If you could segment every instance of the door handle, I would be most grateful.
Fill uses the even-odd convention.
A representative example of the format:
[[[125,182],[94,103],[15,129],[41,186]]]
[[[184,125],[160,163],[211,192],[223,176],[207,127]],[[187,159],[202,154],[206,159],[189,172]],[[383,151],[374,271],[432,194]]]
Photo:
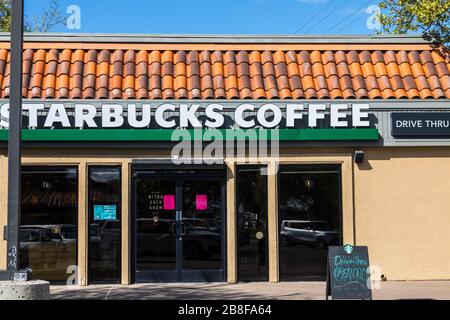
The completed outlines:
[[[181,228],[180,232],[180,236],[182,236],[186,235],[186,227],[184,223],[182,222],[180,222],[180,228]]]

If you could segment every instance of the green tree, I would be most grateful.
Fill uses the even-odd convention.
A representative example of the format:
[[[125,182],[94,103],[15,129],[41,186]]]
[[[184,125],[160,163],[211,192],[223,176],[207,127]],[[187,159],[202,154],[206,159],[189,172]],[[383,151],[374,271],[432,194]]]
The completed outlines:
[[[0,30],[1,32],[5,32],[9,31],[11,22],[11,6],[9,1],[1,0],[0,1]]]
[[[61,12],[60,7],[59,0],[52,0],[48,8],[46,8],[41,12],[39,16],[25,17],[25,21],[24,30],[28,32],[46,32],[51,31],[51,29],[58,25],[64,24],[66,19]],[[0,0],[0,32],[6,32],[10,31],[11,19],[11,0]]]
[[[448,49],[450,42],[450,0],[383,0],[379,5],[382,11],[378,18],[383,27],[383,32],[398,34],[404,34],[408,32],[421,32],[423,36],[437,44],[442,45]]]

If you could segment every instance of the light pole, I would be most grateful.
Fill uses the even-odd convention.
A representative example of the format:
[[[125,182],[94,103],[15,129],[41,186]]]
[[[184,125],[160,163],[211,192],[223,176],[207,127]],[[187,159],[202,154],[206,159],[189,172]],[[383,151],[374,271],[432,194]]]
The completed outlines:
[[[5,229],[7,244],[7,270],[2,277],[4,279],[19,279],[24,280],[28,278],[25,273],[25,277],[16,276],[19,269],[19,255],[20,251],[19,234],[21,207],[21,140],[22,118],[22,69],[24,10],[24,0],[13,0],[12,5],[11,28],[11,68],[10,102],[8,152],[8,215],[7,226]]]

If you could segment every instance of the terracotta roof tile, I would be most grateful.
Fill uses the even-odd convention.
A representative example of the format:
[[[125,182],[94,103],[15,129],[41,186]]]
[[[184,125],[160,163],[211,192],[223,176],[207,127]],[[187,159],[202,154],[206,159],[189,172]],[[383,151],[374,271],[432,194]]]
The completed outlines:
[[[249,54],[249,62],[250,64],[249,68],[249,72],[251,76],[250,79],[250,85],[253,95],[254,99],[261,99],[265,98],[265,94],[263,77],[263,73],[261,61],[261,55],[259,51],[254,51]]]
[[[148,60],[149,66],[148,64],[149,90],[149,97],[153,99],[158,99],[162,98],[161,81],[161,53],[158,51],[151,51],[148,56]]]
[[[312,76],[312,72],[310,56],[309,52],[305,51],[301,51],[297,56],[299,68],[299,74],[301,81],[302,86],[306,99],[318,99],[316,88],[315,90],[314,78]]]
[[[97,59],[96,80],[96,97],[99,99],[104,99],[108,98],[109,73],[110,53],[108,50],[102,50],[98,55]]]
[[[350,51],[347,57],[347,62],[349,65],[349,69],[350,75],[352,79],[352,86],[355,93],[356,97],[360,99],[369,98],[368,90],[366,88],[365,80],[361,64],[358,53],[355,51]]]
[[[212,75],[214,88],[215,98],[218,99],[225,99],[226,97],[225,86],[224,76],[223,59],[223,55],[221,51],[214,51],[211,56],[212,70]]]
[[[403,99],[407,98],[436,99],[450,98],[450,77],[449,64],[438,52],[431,50],[394,49],[380,50],[300,50],[283,50],[283,44],[277,51],[241,50],[201,50],[152,50],[73,49],[68,44],[65,49],[24,49],[22,94],[24,98],[45,99],[187,99],[347,99],[364,98]],[[10,86],[10,55],[8,49],[0,49],[0,79],[1,97],[9,98]]]
[[[202,99],[212,99],[215,97],[214,92],[214,87],[213,83],[212,74],[210,54],[208,51],[202,51],[200,55],[200,87],[201,95]]]
[[[304,98],[304,94],[303,90],[297,62],[297,54],[293,51],[288,51],[285,56],[287,65],[287,71],[289,79],[289,85],[291,90],[291,94],[293,99],[299,99]]]
[[[3,88],[3,82],[5,78],[6,69],[8,62],[7,60],[8,56],[8,50],[4,49],[0,49],[0,88]],[[27,74],[25,70],[24,68],[23,75],[24,83],[26,78],[30,79],[29,78],[29,73]],[[27,82],[23,84],[25,95],[27,92]]]
[[[429,87],[432,92],[433,97],[437,99],[441,98],[445,98],[445,94],[441,87],[439,79],[431,55],[429,51],[423,51],[420,55],[421,62],[426,79],[428,83]]]
[[[139,50],[136,55],[135,68],[136,72],[135,75],[136,79],[135,80],[135,90],[137,99],[144,99],[148,98],[148,89],[147,91],[148,85],[148,53],[143,50]]]
[[[177,51],[174,56],[174,70],[173,74],[174,78],[174,82],[173,85],[175,93],[175,98],[180,99],[187,99],[188,95],[187,94],[187,89],[186,66],[186,55],[185,51]]]
[[[23,68],[22,75],[22,96],[25,98],[29,97],[28,96],[28,89],[30,85],[30,79],[32,74],[31,72],[33,63],[33,59],[34,51],[30,49],[28,49],[24,51],[24,53],[22,67]],[[0,66],[2,70],[3,70],[2,75],[3,76],[6,64],[7,64],[6,58],[7,58],[8,51],[4,50],[5,54],[4,58],[0,60],[1,66]]]
[[[322,62],[324,65],[324,72],[326,79],[329,92],[330,98],[335,99],[339,99],[343,98],[342,89],[341,91],[337,67],[335,61],[334,55],[332,51],[326,51],[322,56]]]
[[[5,70],[5,74],[4,81],[2,85],[2,97],[5,98],[9,98],[10,90],[10,63],[8,63],[6,68]],[[8,53],[8,56],[10,56],[10,53]]]
[[[46,62],[44,74],[43,88],[44,92],[44,97],[50,99],[55,98],[56,73],[58,64],[58,51],[54,49],[48,52],[46,58]]]

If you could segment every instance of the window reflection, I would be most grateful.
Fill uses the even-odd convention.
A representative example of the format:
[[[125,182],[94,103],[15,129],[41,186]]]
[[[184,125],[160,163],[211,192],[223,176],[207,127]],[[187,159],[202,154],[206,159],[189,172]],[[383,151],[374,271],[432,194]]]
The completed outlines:
[[[253,168],[239,167],[237,175],[237,200],[238,222],[238,240],[239,262],[239,281],[268,281],[267,255],[267,176],[262,173],[263,168]]]
[[[20,233],[20,268],[32,268],[33,278],[51,281],[65,281],[69,276],[66,269],[72,265],[76,265],[77,215],[77,169],[62,167],[55,168],[43,167],[22,167],[22,205]]]
[[[176,270],[176,231],[175,227],[176,221],[175,208],[168,207],[164,200],[164,196],[172,197],[175,201],[176,187],[175,181],[149,178],[142,178],[137,180],[137,219],[136,223],[137,233],[136,242],[137,250],[136,265],[137,271],[154,270]]]
[[[121,190],[120,167],[89,167],[89,219],[90,223],[89,232],[90,237],[89,250],[89,280],[92,282],[119,282],[120,278],[121,240],[121,215],[120,198]]]
[[[340,187],[339,168],[323,166],[292,167],[280,167],[279,186],[280,260],[280,274],[281,280],[326,280],[327,247],[331,245],[337,245],[341,244],[340,219]]]
[[[183,269],[188,270],[217,270],[222,268],[222,235],[221,231],[222,203],[222,197],[221,188],[222,184],[220,180],[188,180],[183,183],[183,228],[182,232],[183,242]]]

